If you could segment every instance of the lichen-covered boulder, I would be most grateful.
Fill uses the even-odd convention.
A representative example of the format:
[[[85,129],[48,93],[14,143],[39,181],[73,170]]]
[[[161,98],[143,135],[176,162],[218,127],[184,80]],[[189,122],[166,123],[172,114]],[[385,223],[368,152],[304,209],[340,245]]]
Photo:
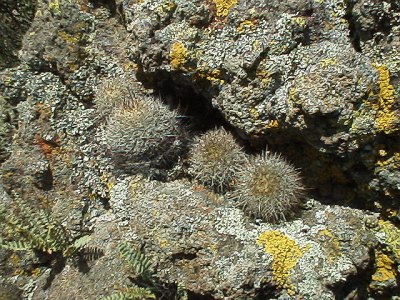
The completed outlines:
[[[369,199],[364,206],[372,208],[374,200],[389,208],[399,194],[398,175],[393,169],[398,149],[400,121],[398,99],[399,95],[398,72],[398,15],[395,4],[372,1],[349,2],[343,1],[291,1],[284,5],[273,1],[263,4],[257,1],[175,1],[160,0],[156,1],[127,1],[124,7],[126,27],[132,35],[129,52],[138,66],[138,75],[146,81],[159,85],[172,79],[178,85],[189,87],[212,103],[241,136],[258,149],[265,145],[282,150],[310,175],[308,183],[315,186],[314,178],[325,178],[308,160],[319,160],[327,170],[340,161],[339,170],[332,170],[324,185],[340,185],[345,182],[356,186],[352,193],[347,193],[338,201],[357,201],[360,197]],[[288,135],[298,143],[293,147],[286,142]],[[198,15],[201,21],[193,21],[193,15]],[[296,157],[293,151],[303,152]],[[383,166],[381,160],[390,161]]]
[[[305,211],[299,219],[277,225],[250,222],[240,210],[229,205],[223,198],[201,187],[182,182],[161,183],[147,180],[140,177],[129,177],[118,182],[111,191],[110,205],[118,223],[123,239],[145,245],[145,253],[157,263],[157,274],[163,281],[179,283],[191,293],[212,296],[217,299],[231,299],[264,295],[273,295],[280,291],[291,296],[309,298],[320,296],[324,299],[334,299],[335,291],[344,297],[351,293],[357,293],[357,288],[368,286],[368,275],[375,258],[370,253],[378,244],[373,230],[364,224],[376,221],[376,215],[368,215],[361,211],[335,206],[324,206],[314,201],[309,201],[309,210]],[[359,285],[346,286],[346,282],[357,275],[360,279]]]

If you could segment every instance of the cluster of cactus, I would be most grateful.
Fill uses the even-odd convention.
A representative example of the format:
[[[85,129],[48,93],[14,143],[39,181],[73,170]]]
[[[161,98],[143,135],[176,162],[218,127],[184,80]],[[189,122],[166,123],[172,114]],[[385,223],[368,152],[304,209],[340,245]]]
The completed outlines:
[[[118,167],[130,173],[148,173],[152,170],[167,169],[175,162],[183,151],[187,141],[187,135],[184,129],[181,125],[177,112],[168,109],[168,107],[159,101],[145,96],[137,97],[126,85],[121,85],[123,91],[115,94],[123,96],[118,103],[111,105],[114,106],[102,131],[102,139],[107,148],[110,155]]]
[[[252,216],[273,222],[284,220],[300,205],[304,189],[301,183],[299,172],[285,160],[278,155],[268,154],[262,154],[256,157],[248,157],[229,132],[221,128],[212,130],[200,136],[195,138],[188,157],[189,167],[189,173],[191,177],[218,193],[225,193],[229,192],[226,196],[234,201]],[[149,173],[149,170],[159,170],[169,168],[182,153],[188,143],[188,135],[180,123],[176,112],[170,110],[160,102],[145,96],[136,97],[133,92],[126,83],[118,85],[122,91],[110,93],[112,111],[102,132],[103,140],[117,165],[132,173]],[[99,96],[103,97],[107,94],[104,90]]]
[[[248,157],[236,143],[233,136],[223,129],[216,129],[196,138],[190,154],[190,171],[193,177],[203,184],[219,192],[229,192],[226,196],[243,208],[245,212],[257,218],[272,222],[284,220],[295,212],[301,203],[304,189],[300,179],[300,173],[290,164],[278,155],[265,153],[254,157]]]

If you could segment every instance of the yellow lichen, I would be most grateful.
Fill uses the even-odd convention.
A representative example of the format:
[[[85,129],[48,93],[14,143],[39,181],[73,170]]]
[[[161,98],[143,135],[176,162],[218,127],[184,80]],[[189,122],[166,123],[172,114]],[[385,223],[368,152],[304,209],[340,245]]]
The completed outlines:
[[[237,31],[240,33],[242,33],[246,31],[247,30],[249,30],[254,29],[255,25],[254,21],[249,20],[245,20],[241,22],[237,28]]]
[[[320,64],[322,68],[328,68],[330,66],[336,66],[337,64],[337,60],[333,58],[326,58],[328,59],[324,59],[320,61]]]
[[[265,127],[266,129],[277,128],[279,127],[279,121],[277,120],[272,120],[270,121],[269,121],[267,125]]]
[[[400,262],[400,229],[398,229],[395,225],[388,221],[381,220],[380,219],[378,223],[379,227],[378,231],[384,233],[384,241],[387,246],[389,251],[393,253],[394,257]]]
[[[195,72],[194,76],[196,80],[200,78],[205,79],[211,82],[212,83],[220,85],[225,84],[225,80],[223,79],[222,78],[221,71],[217,69],[215,70],[210,70],[212,71],[199,69]]]
[[[157,8],[157,12],[160,13],[168,13],[176,9],[177,5],[175,2],[169,1],[167,1],[163,3]]]
[[[395,169],[400,169],[400,152],[395,152],[393,155],[386,159],[381,159],[377,161],[377,165],[380,167],[384,167],[389,166],[393,167]],[[385,150],[380,150],[379,153],[379,155],[384,156],[388,155],[387,154]],[[383,151],[385,152],[382,152]]]
[[[306,28],[308,25],[308,19],[305,17],[299,16],[301,17],[297,16],[296,17],[292,17],[291,20],[296,24],[302,28]]]
[[[249,108],[248,113],[249,111],[249,113],[252,117],[252,118],[256,120],[258,119],[260,115],[258,111],[256,110],[258,109],[253,108]]]
[[[378,250],[376,251],[375,252],[375,272],[372,276],[372,281],[383,282],[390,280],[396,280],[396,265],[394,261],[387,255]],[[373,282],[370,286],[370,288],[375,289],[378,287]]]
[[[379,73],[379,92],[378,99],[377,103],[374,103],[370,106],[377,112],[375,122],[375,126],[377,130],[385,133],[390,134],[399,131],[400,128],[399,123],[399,113],[394,107],[396,100],[395,95],[395,91],[394,87],[390,83],[390,73],[387,67],[383,65],[379,65],[375,64],[374,66]]]
[[[217,17],[226,17],[229,13],[230,9],[238,3],[238,0],[213,0],[214,4],[215,2],[216,9],[216,13]]]
[[[327,229],[323,229],[318,232],[319,235],[325,243],[326,244],[325,251],[327,255],[329,261],[331,262],[340,255],[340,249],[341,249],[339,240],[336,235],[329,230]]]
[[[294,287],[290,279],[291,273],[293,269],[297,264],[299,260],[309,248],[305,247],[301,248],[296,242],[280,231],[273,230],[261,233],[256,242],[259,245],[264,247],[265,252],[271,255],[273,260],[272,267],[273,279],[279,287],[287,289],[289,294],[294,294]]]
[[[264,85],[268,85],[271,81],[271,73],[265,70],[257,70],[256,74],[257,76]]]
[[[184,45],[184,44],[180,42],[176,42],[171,46],[170,55],[170,63],[172,68],[176,70],[181,69],[183,69],[185,64],[187,63],[189,54],[187,49]]]

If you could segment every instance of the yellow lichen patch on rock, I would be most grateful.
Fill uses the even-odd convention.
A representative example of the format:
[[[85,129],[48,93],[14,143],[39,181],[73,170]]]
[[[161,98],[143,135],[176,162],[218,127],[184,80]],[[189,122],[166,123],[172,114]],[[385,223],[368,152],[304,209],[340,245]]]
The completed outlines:
[[[394,261],[387,255],[379,251],[375,251],[375,260],[376,270],[374,274],[372,276],[372,280],[382,282],[382,281],[395,280],[396,278],[396,270]]]
[[[280,231],[272,230],[261,233],[256,242],[259,245],[264,247],[265,252],[271,255],[273,260],[272,265],[272,271],[274,278],[274,280],[279,287],[287,289],[289,294],[294,294],[294,287],[290,280],[291,272],[301,258],[308,249],[308,247],[301,248],[296,242]]]
[[[394,87],[390,83],[390,73],[387,67],[383,65],[379,65],[375,64],[374,66],[379,73],[379,92],[378,99],[377,103],[372,104],[372,108],[378,113],[376,115],[375,126],[377,130],[389,134],[396,132],[400,130],[399,121],[399,113],[394,106],[396,101],[395,96],[395,91]]]
[[[213,0],[214,4],[215,2],[216,9],[216,13],[217,17],[226,17],[229,13],[230,9],[238,3],[238,1],[236,0]]]
[[[245,20],[241,22],[237,28],[237,30],[239,33],[243,33],[247,30],[251,30],[255,28],[255,22],[250,20]]]
[[[339,255],[340,257],[340,252],[341,248],[339,240],[336,235],[329,230],[327,229],[323,229],[318,232],[318,234],[323,242],[324,242],[326,247],[324,248],[329,261],[331,262],[335,260]]]
[[[379,227],[378,230],[378,234],[383,232],[384,236],[383,242],[387,245],[389,251],[393,253],[394,257],[400,262],[400,229],[398,229],[395,225],[388,221],[381,220],[380,219],[378,223]]]
[[[182,69],[187,62],[188,60],[188,55],[189,57],[188,51],[184,44],[180,42],[176,42],[171,46],[170,55],[170,64],[172,68],[176,70],[181,69]]]

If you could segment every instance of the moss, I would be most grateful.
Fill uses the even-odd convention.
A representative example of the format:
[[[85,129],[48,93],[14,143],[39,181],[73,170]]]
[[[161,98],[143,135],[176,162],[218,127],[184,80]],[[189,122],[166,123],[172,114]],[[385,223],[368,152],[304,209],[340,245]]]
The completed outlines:
[[[189,54],[187,49],[184,45],[184,44],[180,42],[176,42],[171,46],[170,55],[170,64],[172,68],[176,70],[183,69],[184,69],[184,65],[187,63]]]
[[[238,3],[238,1],[236,0],[213,0],[214,4],[215,2],[216,9],[216,13],[217,17],[226,17],[229,13],[230,9]]]
[[[377,102],[371,105],[372,109],[376,112],[375,127],[378,131],[383,132],[386,134],[391,134],[400,130],[399,122],[400,122],[398,113],[395,106],[396,100],[394,87],[390,83],[390,73],[387,67],[383,65],[379,65],[375,64],[374,66],[379,73],[379,91],[378,98]]]
[[[272,266],[272,271],[274,278],[273,278],[277,285],[281,288],[287,289],[289,294],[294,294],[294,287],[290,280],[291,271],[297,264],[299,260],[309,248],[305,247],[301,248],[296,242],[283,233],[279,231],[272,230],[261,233],[256,242],[259,245],[264,247],[265,252],[271,255],[273,259]]]

